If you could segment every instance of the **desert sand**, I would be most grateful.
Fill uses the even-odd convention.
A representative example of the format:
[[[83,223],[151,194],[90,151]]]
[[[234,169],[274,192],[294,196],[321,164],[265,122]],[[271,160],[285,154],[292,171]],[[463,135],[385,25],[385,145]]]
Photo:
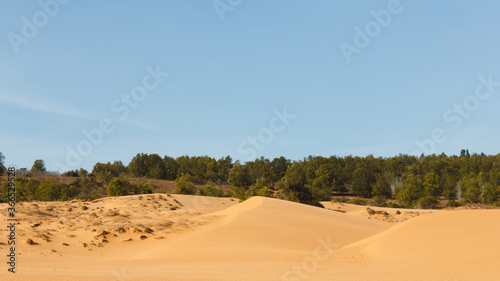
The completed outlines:
[[[323,202],[325,209],[271,198],[253,197],[241,203],[236,199],[162,194],[102,198],[91,202],[72,201],[68,202],[28,202],[17,205],[17,262],[15,275],[7,271],[7,229],[2,227],[0,236],[2,259],[0,271],[0,280],[248,280],[440,280],[444,281],[479,280],[500,280],[500,210],[431,211],[379,208],[327,202]],[[7,225],[7,204],[1,204],[0,209],[3,225]]]

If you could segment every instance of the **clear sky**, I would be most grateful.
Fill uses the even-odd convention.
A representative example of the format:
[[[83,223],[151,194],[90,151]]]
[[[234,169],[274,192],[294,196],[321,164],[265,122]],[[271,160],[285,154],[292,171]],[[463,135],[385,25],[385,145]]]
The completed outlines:
[[[126,164],[138,152],[153,153],[175,157],[183,155],[207,155],[218,158],[229,154],[234,160],[244,161],[261,156],[270,157],[283,156],[296,161],[308,156],[348,155],[389,157],[399,154],[441,153],[458,154],[463,147],[471,153],[499,154],[500,128],[500,35],[500,2],[494,0],[412,1],[408,0],[276,1],[226,0],[174,1],[13,1],[1,0],[0,5],[0,150],[6,157],[5,165],[30,168],[35,159],[44,159],[49,170],[65,170],[83,167],[90,170],[95,163],[121,160]]]

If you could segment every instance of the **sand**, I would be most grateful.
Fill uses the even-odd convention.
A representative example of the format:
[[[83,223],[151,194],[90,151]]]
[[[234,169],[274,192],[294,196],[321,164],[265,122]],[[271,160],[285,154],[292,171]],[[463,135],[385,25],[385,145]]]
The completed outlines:
[[[378,208],[345,204],[324,202],[325,209],[270,198],[254,197],[239,204],[238,199],[162,194],[153,194],[99,199],[91,202],[35,202],[19,204],[17,214],[20,221],[17,227],[17,258],[16,275],[7,271],[7,229],[3,226],[0,233],[0,252],[3,260],[0,264],[0,280],[249,280],[500,280],[500,210],[431,211]],[[6,226],[6,204],[0,204],[1,223]]]

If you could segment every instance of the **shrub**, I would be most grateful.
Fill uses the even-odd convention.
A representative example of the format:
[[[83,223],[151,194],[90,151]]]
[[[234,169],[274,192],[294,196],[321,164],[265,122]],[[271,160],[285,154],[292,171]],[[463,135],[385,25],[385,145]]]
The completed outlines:
[[[382,203],[376,206],[380,207],[395,208],[403,208],[405,207],[392,202],[385,202],[383,203]]]
[[[343,196],[344,197],[335,197],[331,199],[331,202],[336,203],[334,202],[340,203],[344,203],[348,202],[348,199],[347,198]]]
[[[62,196],[62,191],[65,186],[66,188],[66,185],[58,182],[57,180],[53,178],[49,178],[41,181],[35,193],[35,198],[42,201],[52,201],[59,200]]]
[[[438,206],[439,201],[433,196],[428,195],[417,200],[416,205],[417,208],[428,209],[436,209]]]
[[[232,187],[232,197],[234,197],[240,199],[240,202],[245,200],[253,196],[252,192],[249,188],[245,187]]]
[[[360,198],[356,198],[352,199],[348,201],[346,202],[350,204],[361,205],[368,205],[368,200]]]
[[[152,194],[154,189],[153,185],[149,182],[139,182],[135,184],[132,187],[133,194]]]
[[[218,188],[212,184],[208,184],[206,185],[200,189],[200,194],[204,196],[220,197],[224,197],[224,192],[222,189]]]
[[[68,171],[62,174],[62,176],[71,177],[77,177],[79,176],[78,171],[79,170],[71,170],[69,171]]]
[[[102,180],[103,182],[108,184],[112,181],[114,177],[111,171],[102,171],[97,174],[98,179]]]
[[[268,188],[266,187],[264,187],[260,189],[257,192],[257,196],[268,197],[270,197],[270,192]]]
[[[90,199],[93,200],[98,199],[102,197],[98,190],[94,190],[91,192]]]
[[[377,206],[386,202],[387,200],[386,198],[379,196],[374,196],[372,199],[374,204]]]
[[[461,206],[461,203],[454,200],[449,200],[446,205],[446,207],[457,207]]]
[[[74,185],[64,185],[61,190],[61,197],[58,199],[62,201],[69,200],[73,199],[79,195],[80,191],[80,186],[76,185],[72,184]]]
[[[108,196],[122,196],[130,194],[132,190],[132,186],[128,180],[128,179],[122,176],[121,176],[111,181],[109,184],[107,188],[108,194]]]
[[[175,180],[176,188],[176,193],[179,194],[194,195],[198,192],[197,191],[196,187],[191,183],[190,178],[188,175],[181,175],[183,176],[179,177]]]
[[[78,176],[80,177],[84,177],[88,176],[88,171],[82,168],[80,168],[80,170],[78,172]]]

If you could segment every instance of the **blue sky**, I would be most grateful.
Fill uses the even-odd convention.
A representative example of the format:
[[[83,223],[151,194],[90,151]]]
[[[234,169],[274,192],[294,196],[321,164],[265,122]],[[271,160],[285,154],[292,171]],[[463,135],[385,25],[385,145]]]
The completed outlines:
[[[207,155],[218,158],[229,154],[234,160],[244,161],[260,156],[271,158],[282,155],[296,161],[310,155],[372,155],[388,157],[400,154],[440,153],[457,154],[463,148],[488,154],[499,154],[500,128],[498,105],[500,100],[500,38],[498,34],[500,1],[415,1],[406,0],[372,1],[250,1],[246,0],[194,1],[114,1],[1,1],[0,5],[0,116],[2,120],[0,150],[6,157],[6,165],[30,168],[35,159],[44,159],[49,170],[63,170],[83,167],[90,170],[95,163],[121,160],[126,164],[139,152],[173,156],[190,155]],[[351,46],[356,52],[347,55],[341,44]],[[93,139],[84,135],[84,130],[95,133]],[[122,100],[123,96],[133,99],[127,103]],[[157,72],[156,81],[150,71]]]

